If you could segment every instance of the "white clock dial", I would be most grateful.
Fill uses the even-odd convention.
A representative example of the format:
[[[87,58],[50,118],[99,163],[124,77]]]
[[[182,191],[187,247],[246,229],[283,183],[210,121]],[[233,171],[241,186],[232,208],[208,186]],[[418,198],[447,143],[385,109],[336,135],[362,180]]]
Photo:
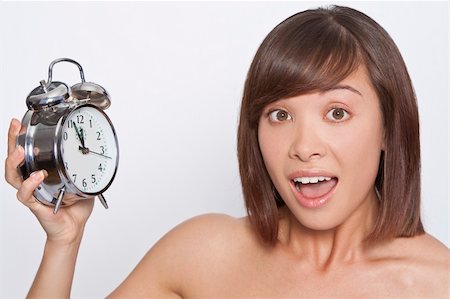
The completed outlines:
[[[67,176],[74,186],[84,193],[90,194],[94,194],[102,192],[108,187],[115,175],[118,159],[118,146],[116,137],[112,126],[106,115],[97,108],[90,106],[83,106],[76,109],[69,114],[61,130],[61,154]]]

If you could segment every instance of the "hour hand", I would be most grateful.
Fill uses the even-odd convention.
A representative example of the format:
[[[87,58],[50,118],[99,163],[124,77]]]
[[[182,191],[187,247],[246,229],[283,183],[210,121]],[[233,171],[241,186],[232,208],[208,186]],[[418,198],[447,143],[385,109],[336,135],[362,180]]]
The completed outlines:
[[[81,142],[83,147],[86,148],[84,138],[84,132],[83,128],[80,128],[80,134]]]
[[[81,143],[83,149],[85,149],[86,148],[84,142],[84,138],[82,132],[83,131],[78,130],[77,126],[76,126],[75,122],[73,122],[74,128],[79,139]]]

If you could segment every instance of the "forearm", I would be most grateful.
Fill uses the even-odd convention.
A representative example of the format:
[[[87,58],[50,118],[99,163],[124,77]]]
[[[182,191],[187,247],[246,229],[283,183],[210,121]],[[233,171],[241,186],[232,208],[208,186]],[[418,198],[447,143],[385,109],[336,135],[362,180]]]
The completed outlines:
[[[76,261],[79,247],[81,242],[81,238],[70,244],[63,245],[47,240],[44,251],[44,254],[39,268],[33,283],[28,294],[27,298],[69,298],[72,284]]]

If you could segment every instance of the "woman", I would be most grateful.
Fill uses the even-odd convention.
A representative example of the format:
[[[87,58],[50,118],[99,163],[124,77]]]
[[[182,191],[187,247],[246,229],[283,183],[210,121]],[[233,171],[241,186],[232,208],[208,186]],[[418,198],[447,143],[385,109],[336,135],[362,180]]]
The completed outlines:
[[[205,215],[190,220],[178,226],[161,239],[146,255],[129,276],[109,297],[114,298],[345,298],[447,298],[449,256],[447,248],[424,231],[420,219],[420,157],[418,117],[416,100],[406,68],[398,50],[386,32],[375,22],[360,12],[343,6],[302,12],[289,18],[277,26],[264,40],[251,65],[245,86],[238,135],[238,152],[242,184],[249,217],[241,219],[220,215]],[[36,202],[31,193],[43,179],[46,172],[39,171],[22,183],[16,169],[23,159],[23,149],[15,147],[15,140],[21,125],[13,119],[9,133],[9,155],[6,161],[6,178],[18,191],[17,198],[34,212],[47,234],[47,240],[41,265],[29,293],[29,297],[61,298],[69,296],[76,259],[85,224],[92,210],[93,198],[63,209],[55,216],[50,209]]]

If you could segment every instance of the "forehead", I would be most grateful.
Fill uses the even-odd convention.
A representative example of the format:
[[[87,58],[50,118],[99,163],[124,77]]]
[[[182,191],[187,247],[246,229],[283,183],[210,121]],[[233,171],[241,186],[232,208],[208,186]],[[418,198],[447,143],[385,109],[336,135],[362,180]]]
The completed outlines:
[[[319,95],[317,96],[331,95],[338,97],[361,99],[368,101],[374,101],[379,102],[377,93],[368,75],[367,68],[363,65],[361,65],[345,78],[334,85],[330,85],[325,87],[312,90],[308,92],[302,93],[296,95],[283,97],[275,101],[268,103],[267,106],[273,103],[294,98],[311,98],[307,95]]]
[[[364,97],[369,96],[376,96],[376,92],[374,87],[368,74],[368,70],[364,64],[360,64],[358,67],[345,78],[337,84],[321,90],[323,92],[331,90],[342,89],[346,89],[352,92],[354,92]]]

